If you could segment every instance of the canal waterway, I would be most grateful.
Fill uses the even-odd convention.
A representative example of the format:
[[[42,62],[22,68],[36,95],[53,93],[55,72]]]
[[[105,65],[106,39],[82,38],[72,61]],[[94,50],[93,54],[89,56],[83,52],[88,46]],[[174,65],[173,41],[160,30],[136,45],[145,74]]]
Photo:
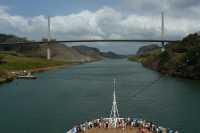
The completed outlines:
[[[0,133],[64,133],[66,127],[68,129],[75,125],[88,120],[103,117],[108,117],[110,113],[112,102],[113,82],[113,78],[117,78],[117,88],[116,92],[120,116],[125,117],[138,117],[158,123],[162,126],[166,127],[170,127],[178,130],[182,133],[200,133],[200,124],[200,81],[194,81],[163,76],[158,73],[143,67],[141,64],[133,62],[127,61],[127,59],[118,59],[116,60],[105,60],[74,66],[69,68],[54,70],[36,74],[38,78],[37,80],[16,80],[10,83],[1,85],[0,88]]]

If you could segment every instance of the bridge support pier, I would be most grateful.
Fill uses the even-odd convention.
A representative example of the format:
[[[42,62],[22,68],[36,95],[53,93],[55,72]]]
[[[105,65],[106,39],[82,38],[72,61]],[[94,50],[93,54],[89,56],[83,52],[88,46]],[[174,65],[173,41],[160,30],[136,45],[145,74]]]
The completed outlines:
[[[47,60],[50,60],[51,58],[51,51],[49,46],[48,45],[47,52]]]
[[[165,42],[162,42],[161,45],[161,52],[164,52],[165,50]]]

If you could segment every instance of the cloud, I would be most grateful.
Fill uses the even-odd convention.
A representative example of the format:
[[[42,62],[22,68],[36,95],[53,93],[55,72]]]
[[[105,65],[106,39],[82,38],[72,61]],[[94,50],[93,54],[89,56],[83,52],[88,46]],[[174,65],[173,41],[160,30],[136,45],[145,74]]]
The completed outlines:
[[[45,32],[45,35],[47,30],[46,22],[47,22],[45,17],[43,16],[38,16],[30,18],[21,16],[13,15],[12,15],[7,12],[8,8],[5,8],[0,6],[0,26],[1,24],[0,30],[1,32],[9,34],[15,34],[21,36],[23,36],[31,38],[37,38],[41,35],[44,35]]]
[[[160,11],[161,7],[158,7],[163,4],[159,0],[149,1],[150,0],[136,1],[126,0],[127,3],[133,3],[137,11],[131,14],[124,14],[121,10],[117,10],[111,7],[103,7],[95,11],[84,10],[78,13],[74,13],[60,16],[55,16],[51,17],[51,22],[52,36],[58,40],[65,39],[86,39],[121,38],[125,39],[144,38],[155,39],[160,38]],[[47,17],[42,15],[33,17],[25,17],[17,15],[11,15],[8,9],[0,6],[0,31],[11,34],[14,34],[27,37],[33,39],[40,39],[47,36]],[[171,13],[166,13],[166,38],[169,39],[171,38],[176,39],[182,37],[191,32],[197,32],[200,28],[199,20],[197,18],[189,19],[187,17],[183,18],[177,18],[169,14]],[[147,9],[151,7],[159,12],[153,15],[143,13],[140,9]],[[182,6],[188,5],[195,6],[193,2],[189,3],[185,2]],[[196,12],[195,8],[193,8],[192,12]],[[176,1],[178,6],[178,1]]]
[[[200,1],[198,0],[170,0],[168,1],[169,3],[172,7],[180,8],[184,9],[182,8],[189,8],[193,7],[200,6]]]
[[[200,7],[200,1],[198,0],[125,0],[121,1],[121,8],[126,8],[124,9],[129,10],[130,13],[133,12],[136,14],[142,14],[149,15],[153,16],[162,11],[163,11],[167,12],[170,17],[174,17],[179,18],[184,17],[191,18],[200,17],[199,11],[198,10]]]

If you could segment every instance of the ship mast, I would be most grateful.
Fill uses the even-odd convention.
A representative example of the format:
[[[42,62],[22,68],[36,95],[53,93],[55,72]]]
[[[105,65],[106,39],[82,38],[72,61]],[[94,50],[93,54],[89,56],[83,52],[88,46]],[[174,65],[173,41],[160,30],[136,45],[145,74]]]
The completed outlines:
[[[116,92],[115,94],[116,86],[116,79],[114,79],[114,85],[113,98],[113,102],[111,111],[110,116],[111,120],[112,119],[114,126],[116,126],[117,120],[119,117],[118,109],[116,99]]]

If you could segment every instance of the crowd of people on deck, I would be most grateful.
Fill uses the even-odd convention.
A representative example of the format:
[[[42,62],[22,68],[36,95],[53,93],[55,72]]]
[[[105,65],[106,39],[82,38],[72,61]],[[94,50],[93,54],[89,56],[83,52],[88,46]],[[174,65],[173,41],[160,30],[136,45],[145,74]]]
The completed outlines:
[[[94,128],[106,128],[104,129],[111,128],[116,128],[124,130],[124,129],[129,128],[137,128],[139,129],[138,133],[147,133],[145,132],[150,131],[154,133],[178,133],[178,131],[175,131],[171,129],[162,127],[163,126],[158,126],[157,124],[147,121],[140,119],[135,119],[137,118],[131,119],[132,118],[122,119],[118,119],[116,123],[113,122],[112,119],[106,118],[101,118],[103,119],[98,119],[91,121],[87,121],[84,123],[76,126],[67,132],[65,133],[79,133],[83,132],[84,133],[86,130]]]

